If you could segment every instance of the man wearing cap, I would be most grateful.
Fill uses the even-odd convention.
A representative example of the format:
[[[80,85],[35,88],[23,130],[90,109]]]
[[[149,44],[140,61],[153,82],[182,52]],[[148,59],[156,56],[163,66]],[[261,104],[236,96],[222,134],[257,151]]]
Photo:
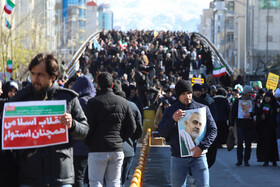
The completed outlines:
[[[252,119],[254,112],[255,104],[251,96],[251,94],[253,91],[251,87],[247,85],[243,87],[243,94],[240,98],[236,98],[232,105],[230,119],[230,125],[229,130],[233,130],[233,127],[236,122],[238,142],[237,149],[237,161],[236,166],[241,166],[243,161],[243,141],[245,141],[245,145],[244,164],[246,166],[250,166],[249,161],[251,153],[251,141],[253,122],[253,117]],[[248,114],[250,115],[243,115],[244,111],[242,109],[242,104],[245,105],[242,103],[250,103],[249,113]]]
[[[160,136],[170,137],[171,155],[171,182],[173,187],[182,186],[186,184],[186,178],[190,168],[195,179],[197,187],[204,186],[209,186],[209,172],[205,154],[202,154],[203,151],[210,147],[214,140],[217,134],[216,124],[215,123],[208,107],[202,104],[198,103],[192,99],[193,90],[190,82],[185,80],[181,80],[176,83],[175,89],[178,101],[171,106],[166,109],[164,113],[158,129]],[[185,157],[181,157],[180,150],[180,143],[178,129],[178,120],[184,117],[187,109],[188,110],[196,109],[206,107],[206,133],[204,137],[200,143],[191,150],[193,156]]]

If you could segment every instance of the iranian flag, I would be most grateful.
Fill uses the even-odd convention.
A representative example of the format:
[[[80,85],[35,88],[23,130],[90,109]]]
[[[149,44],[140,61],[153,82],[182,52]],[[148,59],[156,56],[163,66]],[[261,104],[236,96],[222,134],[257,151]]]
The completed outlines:
[[[12,65],[12,60],[8,60],[7,63],[7,71],[11,73],[12,73],[13,70]]]
[[[270,105],[266,104],[264,104],[263,107],[263,112],[266,114],[270,113],[269,112]]]
[[[127,48],[127,42],[122,43],[120,40],[119,45],[122,51],[123,50]]]
[[[7,14],[11,14],[12,11],[15,6],[15,4],[10,0],[6,0],[5,7],[4,5],[4,10]]]
[[[11,26],[7,19],[5,17],[5,24],[8,29],[12,28],[11,27]]]
[[[226,66],[225,65],[218,68],[215,68],[213,71],[213,77],[218,77],[222,76],[226,74]]]

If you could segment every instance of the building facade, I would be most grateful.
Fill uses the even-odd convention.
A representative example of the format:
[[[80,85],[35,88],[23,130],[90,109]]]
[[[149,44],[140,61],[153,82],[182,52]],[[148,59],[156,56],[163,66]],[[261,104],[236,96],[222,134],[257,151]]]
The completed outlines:
[[[108,4],[102,4],[98,6],[98,26],[99,30],[112,30],[113,28],[113,13],[110,9],[110,5]]]
[[[203,11],[200,28],[205,28],[200,30],[200,32],[210,38],[209,30],[212,31],[210,40],[214,43],[230,66],[235,70],[235,74],[248,75],[262,75],[266,74],[270,67],[275,63],[275,59],[279,56],[280,41],[280,28],[277,24],[280,20],[280,0],[213,0],[214,9],[210,5],[209,9]],[[210,21],[205,21],[211,19],[212,24],[209,24]],[[211,11],[213,16],[211,17]]]
[[[98,9],[97,4],[93,1],[89,1],[88,3],[87,1],[86,14],[86,38],[87,38],[94,33],[98,31]]]

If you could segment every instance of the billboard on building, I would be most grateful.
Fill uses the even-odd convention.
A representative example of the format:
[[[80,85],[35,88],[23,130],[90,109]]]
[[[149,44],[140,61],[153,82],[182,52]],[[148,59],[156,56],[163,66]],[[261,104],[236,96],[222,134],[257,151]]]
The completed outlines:
[[[280,9],[280,0],[259,0],[259,5],[260,9],[265,9],[269,8],[274,9]]]

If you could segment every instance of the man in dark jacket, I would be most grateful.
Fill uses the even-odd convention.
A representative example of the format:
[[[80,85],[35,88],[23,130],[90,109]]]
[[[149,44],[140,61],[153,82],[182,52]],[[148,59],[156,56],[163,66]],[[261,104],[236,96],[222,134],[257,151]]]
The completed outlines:
[[[178,101],[171,106],[166,109],[163,115],[162,121],[160,122],[158,130],[160,136],[170,137],[170,144],[172,153],[171,162],[171,180],[172,186],[183,186],[186,181],[186,177],[190,168],[195,179],[197,186],[209,186],[209,172],[205,154],[201,154],[213,143],[217,133],[216,125],[208,107],[197,102],[192,99],[192,87],[190,82],[185,80],[179,80],[175,87],[176,93],[178,97]],[[200,141],[198,145],[191,149],[192,155],[187,157],[181,157],[180,151],[178,127],[178,120],[184,117],[187,110],[199,109],[204,107],[206,108],[206,123],[205,130],[206,132],[204,138]]]
[[[104,179],[107,186],[120,186],[121,170],[124,156],[123,149],[123,142],[127,140],[135,132],[136,126],[132,112],[126,100],[123,98],[114,94],[112,90],[113,82],[111,74],[105,72],[100,74],[97,79],[98,86],[101,90],[97,96],[89,100],[87,105],[86,114],[88,118],[88,122],[90,126],[90,130],[86,141],[89,148],[88,162],[89,172],[89,180],[90,186],[103,186]]]
[[[249,161],[251,153],[251,142],[253,126],[253,115],[255,111],[255,105],[253,100],[251,96],[251,94],[253,91],[251,87],[247,85],[243,87],[243,95],[239,98],[235,99],[231,109],[230,122],[230,126],[229,130],[233,130],[233,127],[236,122],[237,132],[237,141],[238,139],[237,148],[237,161],[236,166],[240,166],[242,165],[243,157],[243,142],[245,141],[244,165],[245,166],[250,166]]]
[[[67,105],[66,108],[66,112],[60,118],[61,124],[68,127],[69,137],[69,143],[40,148],[20,150],[17,155],[19,159],[18,161],[19,165],[19,181],[20,185],[27,186],[71,186],[74,182],[73,150],[71,143],[72,138],[82,139],[86,137],[89,129],[86,118],[80,105],[76,93],[67,89],[61,88],[55,84],[55,81],[59,75],[59,65],[55,57],[50,54],[38,54],[31,62],[29,65],[29,69],[31,77],[32,85],[29,86],[18,92],[16,96],[11,101],[20,101],[51,100],[66,100]]]
[[[132,163],[136,151],[137,139],[141,137],[142,133],[142,117],[137,105],[132,102],[127,100],[131,110],[132,110],[133,116],[135,120],[136,124],[136,129],[134,134],[124,142],[123,146],[124,158],[122,169],[121,182],[121,183],[124,187],[126,180],[128,180],[129,173]],[[114,82],[113,91],[115,94],[120,96],[124,98],[126,98],[126,95],[124,91],[122,91],[121,83],[119,80],[115,80]]]

